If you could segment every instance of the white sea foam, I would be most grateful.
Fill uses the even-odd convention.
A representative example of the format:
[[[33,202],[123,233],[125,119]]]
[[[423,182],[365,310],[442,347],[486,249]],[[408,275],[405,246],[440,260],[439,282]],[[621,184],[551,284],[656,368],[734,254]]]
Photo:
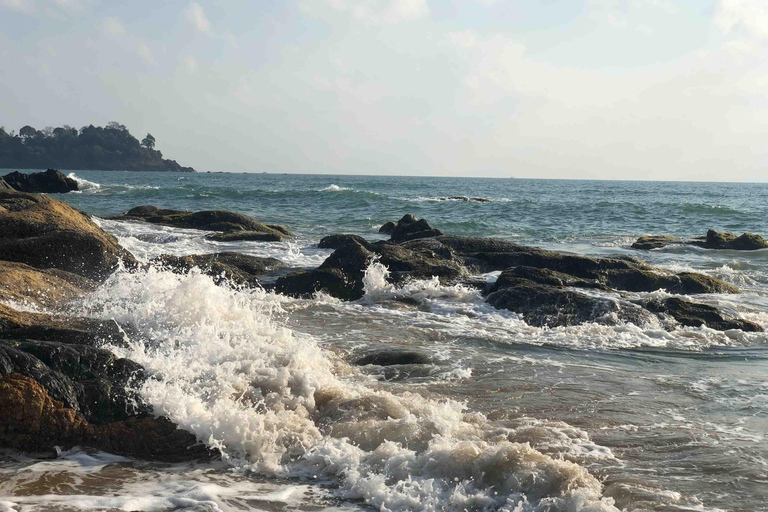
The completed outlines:
[[[323,192],[336,192],[354,190],[351,188],[347,187],[343,187],[333,184],[332,184],[328,186],[320,189],[318,189],[318,191]]]
[[[276,323],[273,316],[281,311],[281,299],[261,291],[236,291],[216,286],[210,278],[197,273],[181,276],[152,270],[140,274],[118,273],[81,305],[86,313],[129,323],[152,341],[147,345],[136,343],[116,351],[139,362],[154,376],[139,389],[146,402],[209,445],[222,451],[224,459],[235,466],[274,475],[313,477],[338,482],[342,497],[361,499],[380,510],[616,510],[611,500],[600,497],[601,484],[580,465],[551,457],[525,444],[514,442],[514,428],[502,437],[484,416],[467,412],[462,404],[449,400],[429,400],[412,393],[393,394],[372,388],[336,356],[321,349],[311,337],[298,335]]]
[[[66,176],[76,181],[78,186],[78,190],[77,193],[98,193],[101,189],[101,185],[98,183],[89,181],[79,177],[73,172]]]

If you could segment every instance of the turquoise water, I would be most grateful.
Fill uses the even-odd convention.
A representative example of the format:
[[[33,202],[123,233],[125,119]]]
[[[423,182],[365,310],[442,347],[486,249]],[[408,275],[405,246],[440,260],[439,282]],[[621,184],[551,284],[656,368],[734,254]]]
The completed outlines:
[[[211,444],[224,445],[228,459],[206,465],[164,466],[75,451],[54,462],[10,459],[0,462],[0,510],[61,510],[63,494],[72,510],[326,510],[673,511],[768,511],[768,334],[688,328],[667,332],[653,326],[605,326],[593,324],[553,329],[530,327],[513,313],[492,310],[474,290],[427,281],[393,289],[373,267],[363,300],[346,304],[323,296],[301,300],[223,289],[202,275],[177,276],[152,270],[138,276],[120,272],[94,296],[78,306],[78,312],[132,323],[161,347],[154,353],[137,348],[125,353],[162,378],[141,392],[150,404]],[[315,246],[328,233],[354,233],[375,240],[379,225],[411,212],[447,233],[501,237],[527,244],[583,254],[629,254],[673,270],[694,269],[740,286],[744,294],[695,297],[768,327],[768,252],[713,251],[681,246],[641,254],[628,246],[642,233],[701,236],[710,228],[768,236],[768,185],[248,174],[165,174],[76,171],[84,190],[59,197],[87,213],[108,217],[145,204],[183,210],[226,209],[251,215],[264,222],[284,224],[299,235],[292,242],[216,244],[199,232],[105,220],[98,221],[140,259],[164,253],[185,254],[230,250],[278,258],[296,267],[316,267],[331,253]],[[435,358],[426,368],[402,368],[393,374],[378,368],[351,369],[342,362],[374,346],[420,349]],[[507,475],[511,466],[529,468],[551,490],[564,480],[572,489],[542,498],[530,481],[516,494],[510,481],[488,486],[470,468]],[[302,417],[303,388],[336,390],[341,404],[328,418],[316,411]],[[301,448],[290,462],[275,459],[274,439],[300,440]],[[497,457],[505,443],[528,443],[539,456],[507,455],[504,464]],[[230,398],[248,396],[255,390],[276,392],[257,407]],[[46,487],[54,474],[70,484],[52,490]],[[444,200],[454,196],[489,199],[485,201]]]

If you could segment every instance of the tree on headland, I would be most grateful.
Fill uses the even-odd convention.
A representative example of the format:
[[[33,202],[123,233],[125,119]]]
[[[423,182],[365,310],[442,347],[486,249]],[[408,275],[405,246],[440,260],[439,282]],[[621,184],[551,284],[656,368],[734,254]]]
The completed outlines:
[[[117,122],[110,122],[104,127],[89,125],[83,127],[79,130],[67,125],[55,128],[47,127],[40,131],[29,125],[23,127],[17,137],[13,131],[0,130],[0,168],[23,169],[44,169],[49,168],[93,170],[122,170],[194,172],[191,168],[181,166],[173,160],[164,159],[162,153],[155,149],[156,140],[150,133],[141,142],[130,133],[127,127]]]
[[[154,137],[150,134],[148,133],[146,137],[141,141],[141,145],[149,149],[154,149],[156,141]]]

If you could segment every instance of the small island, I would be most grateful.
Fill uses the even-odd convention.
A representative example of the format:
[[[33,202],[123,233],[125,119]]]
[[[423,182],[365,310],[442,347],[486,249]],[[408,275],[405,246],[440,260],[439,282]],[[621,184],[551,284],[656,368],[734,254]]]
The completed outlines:
[[[105,128],[89,125],[78,130],[68,125],[56,128],[48,127],[42,130],[38,130],[28,125],[21,128],[17,134],[13,131],[8,132],[4,127],[0,127],[0,168],[15,169],[43,169],[53,167],[60,169],[117,171],[178,172],[195,172],[194,168],[182,166],[173,160],[165,159],[160,151],[155,149],[156,139],[150,134],[140,141],[134,137],[124,125],[116,122],[109,122]]]

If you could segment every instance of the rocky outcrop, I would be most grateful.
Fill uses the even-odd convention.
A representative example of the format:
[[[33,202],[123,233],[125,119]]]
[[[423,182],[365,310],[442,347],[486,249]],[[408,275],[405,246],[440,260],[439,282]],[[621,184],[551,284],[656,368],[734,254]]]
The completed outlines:
[[[140,206],[132,209],[122,216],[113,218],[113,220],[123,220],[138,221],[181,228],[224,232],[221,234],[213,235],[209,238],[216,241],[250,240],[267,241],[279,241],[292,234],[286,227],[264,224],[249,216],[228,211],[207,211],[193,212],[164,209],[153,206]]]
[[[3,178],[0,178],[0,191],[13,191],[14,189],[6,182],[5,182]]]
[[[92,291],[96,288],[96,282],[71,273],[55,269],[39,270],[22,263],[0,261],[0,301],[34,305],[46,308],[54,308],[81,296],[86,293]]]
[[[75,410],[52,398],[46,389],[36,380],[17,373],[11,373],[0,378],[0,446],[24,451],[52,453],[56,448],[68,449],[76,445],[90,446],[118,454],[140,457],[144,459],[170,461],[192,460],[207,456],[207,450],[197,443],[193,435],[178,429],[166,419],[149,417],[135,418],[98,425],[90,423]]]
[[[391,234],[397,226],[397,223],[396,223],[392,221],[388,221],[381,226],[378,231],[380,233],[387,234]]]
[[[362,237],[357,235],[347,234],[336,234],[323,237],[318,244],[318,248],[337,249],[345,244],[349,240],[353,240],[364,247],[368,250],[373,250],[373,245]]]
[[[759,332],[763,331],[762,327],[752,322],[741,319],[726,319],[719,310],[712,306],[692,302],[676,297],[671,297],[662,299],[655,299],[642,303],[643,307],[660,316],[671,318],[682,326],[698,327],[702,325],[718,330],[740,329],[749,332]]]
[[[636,242],[632,244],[632,248],[642,250],[646,250],[659,249],[671,245],[691,245],[708,249],[735,250],[742,250],[746,251],[763,249],[768,248],[768,242],[760,236],[753,233],[744,233],[739,236],[726,232],[719,232],[710,229],[707,233],[706,237],[697,238],[692,240],[684,240],[662,235],[645,235],[640,237]]]
[[[337,268],[321,268],[314,270],[305,270],[293,272],[279,278],[275,283],[274,290],[279,293],[290,296],[302,298],[309,298],[321,291],[339,299],[350,301],[360,299],[364,294],[363,284],[360,279]]]
[[[54,169],[48,169],[47,171],[34,173],[23,173],[16,171],[3,176],[3,180],[13,189],[21,192],[36,193],[65,193],[78,190],[78,183],[73,179],[68,177],[59,171]]]
[[[412,365],[431,364],[431,360],[428,355],[417,351],[402,349],[386,348],[368,352],[368,353],[355,359],[352,364],[359,366],[373,365],[382,366],[405,365]]]
[[[136,260],[131,254],[120,246],[115,238],[101,229],[84,214],[64,203],[49,196],[0,190],[0,260],[22,263],[38,269],[56,269],[97,281],[103,280],[115,270],[121,261],[128,266],[136,266]]]
[[[426,220],[422,219],[417,219],[411,215],[406,215],[398,221],[397,226],[393,229],[390,240],[393,242],[403,242],[416,239],[433,237],[442,235],[442,232],[430,226]]]
[[[133,334],[128,326],[121,326],[114,322],[81,317],[56,315],[18,311],[4,304],[0,304],[0,339],[19,340],[34,339],[53,340],[65,343],[72,343],[93,346],[99,346],[105,343],[123,345],[126,333]]]
[[[211,276],[218,282],[227,282],[238,285],[255,286],[259,284],[261,276],[275,272],[286,267],[284,263],[274,258],[265,258],[230,252],[184,256],[162,255],[152,260],[151,264],[159,266],[177,273],[186,273],[194,268],[198,268],[205,274]]]

